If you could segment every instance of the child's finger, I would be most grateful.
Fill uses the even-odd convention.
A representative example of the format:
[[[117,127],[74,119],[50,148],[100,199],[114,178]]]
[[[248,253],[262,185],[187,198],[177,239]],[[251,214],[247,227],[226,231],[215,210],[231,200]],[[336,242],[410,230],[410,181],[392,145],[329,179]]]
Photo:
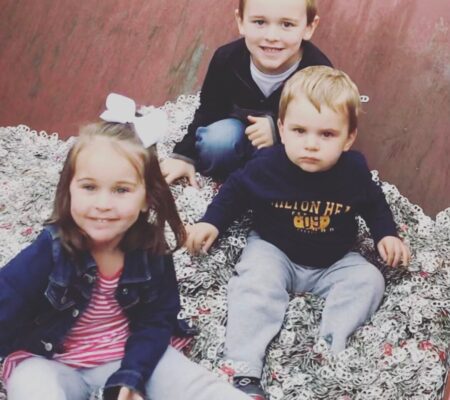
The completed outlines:
[[[258,131],[258,127],[253,124],[251,125],[250,125],[245,129],[244,133],[250,138],[250,134],[251,135]]]
[[[199,186],[195,176],[195,172],[190,172],[188,175],[188,180],[191,186],[192,186],[197,189],[199,189]]]
[[[193,234],[191,230],[187,230],[187,237],[184,246],[188,251],[188,252],[192,254],[193,247],[192,249]]]
[[[400,246],[395,245],[393,249],[392,261],[392,265],[393,267],[397,267],[401,259],[402,255],[402,251],[400,247]]]
[[[387,256],[385,248],[382,242],[380,242],[377,247],[379,252],[380,256],[385,263],[387,259]]]
[[[166,175],[164,175],[166,183],[168,184],[172,184],[177,178],[177,176],[173,173],[166,173]]]
[[[215,239],[213,236],[214,235],[209,235],[204,242],[201,250],[202,252],[207,253],[210,248],[212,245]]]
[[[410,261],[411,255],[409,247],[403,244],[402,247],[402,264],[403,266],[407,266],[408,265]]]
[[[258,121],[258,117],[252,116],[253,115],[248,115],[247,117],[248,121],[252,123],[256,123]]]

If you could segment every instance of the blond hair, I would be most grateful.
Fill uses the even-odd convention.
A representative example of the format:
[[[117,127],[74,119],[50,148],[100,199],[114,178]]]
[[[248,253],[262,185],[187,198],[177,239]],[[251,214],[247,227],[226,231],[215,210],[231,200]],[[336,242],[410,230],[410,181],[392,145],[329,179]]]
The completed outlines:
[[[283,122],[285,117],[288,105],[299,95],[304,95],[315,107],[320,112],[321,106],[324,105],[337,112],[343,113],[347,114],[349,126],[349,133],[355,131],[357,127],[358,115],[361,109],[360,96],[357,86],[350,78],[347,74],[342,71],[326,66],[311,66],[297,72],[286,82],[281,95],[279,107],[279,119]]]
[[[317,9],[316,0],[305,0],[306,2],[307,24],[310,25],[313,21],[317,14]],[[242,19],[244,15],[245,5],[245,0],[239,0],[238,10],[240,18]]]

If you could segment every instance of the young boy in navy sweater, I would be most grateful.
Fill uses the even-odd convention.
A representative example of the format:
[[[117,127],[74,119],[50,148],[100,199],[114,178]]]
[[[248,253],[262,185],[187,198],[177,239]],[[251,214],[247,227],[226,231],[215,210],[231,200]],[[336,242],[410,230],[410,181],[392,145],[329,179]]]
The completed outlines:
[[[237,275],[231,278],[228,288],[228,321],[224,355],[242,368],[236,372],[235,384],[256,399],[265,399],[259,380],[261,376],[266,347],[280,329],[289,300],[289,292],[311,292],[326,299],[319,333],[334,353],[345,349],[347,339],[355,329],[371,317],[380,304],[384,290],[384,279],[378,269],[357,253],[351,250],[355,242],[358,230],[356,215],[361,215],[366,221],[381,257],[388,266],[407,265],[410,257],[409,250],[398,237],[392,215],[379,184],[373,182],[363,154],[350,150],[357,134],[357,121],[360,104],[358,88],[345,73],[326,66],[315,66],[298,71],[286,84],[281,95],[278,125],[282,143],[265,150],[229,177],[211,203],[201,221],[190,229],[186,247],[192,252],[207,251],[217,237],[235,218],[248,209],[252,209],[253,228],[236,268]]]
[[[174,148],[172,156],[162,162],[161,168],[167,182],[171,183],[181,177],[187,177],[191,185],[196,186],[195,174],[196,170],[206,175],[222,179],[249,160],[256,149],[270,146],[280,141],[276,126],[278,114],[278,105],[283,84],[287,78],[297,71],[311,65],[331,65],[330,61],[319,49],[309,42],[319,21],[315,0],[240,0],[236,16],[239,31],[243,38],[220,47],[215,53],[210,63],[201,91],[199,108],[196,112],[185,136]]]

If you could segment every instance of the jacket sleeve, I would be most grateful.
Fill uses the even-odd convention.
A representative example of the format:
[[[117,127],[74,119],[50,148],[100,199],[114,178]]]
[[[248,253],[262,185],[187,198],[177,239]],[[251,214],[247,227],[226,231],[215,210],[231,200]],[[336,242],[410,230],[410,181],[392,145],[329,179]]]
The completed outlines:
[[[129,316],[131,334],[125,346],[125,354],[120,367],[108,380],[105,386],[104,395],[105,400],[112,399],[116,400],[120,387],[125,386],[145,395],[145,387],[158,362],[166,350],[177,325],[177,318],[180,308],[180,303],[175,271],[171,254],[164,257],[164,266],[159,284],[161,289],[158,298],[154,301],[148,303],[142,302],[131,310]]]
[[[32,244],[27,247],[7,263],[4,267],[0,269],[0,357],[5,356],[3,349],[7,346],[11,339],[21,327],[29,321],[33,314],[33,306],[38,298],[43,296],[46,287],[48,283],[48,277],[52,268],[53,263],[52,250],[52,240],[49,232],[43,231]]]
[[[200,106],[195,112],[193,120],[188,127],[186,134],[180,142],[175,145],[173,152],[175,157],[178,155],[191,160],[195,163],[197,159],[197,153],[195,147],[195,137],[198,126],[206,126],[212,123],[225,118],[230,113],[230,100],[229,91],[225,82],[225,77],[226,71],[224,58],[221,54],[220,49],[216,51],[211,60],[200,93]]]
[[[221,187],[218,193],[207,208],[205,215],[201,218],[200,222],[206,222],[215,226],[221,233],[238,217],[251,208],[251,191],[252,183],[249,178],[255,162],[249,162],[244,168],[232,173]]]
[[[361,169],[363,173],[363,186],[365,189],[365,202],[361,210],[361,215],[366,222],[376,245],[384,236],[398,236],[395,222],[390,208],[383,193],[380,182],[375,182],[366,163],[364,156],[360,154],[361,159],[359,161]]]

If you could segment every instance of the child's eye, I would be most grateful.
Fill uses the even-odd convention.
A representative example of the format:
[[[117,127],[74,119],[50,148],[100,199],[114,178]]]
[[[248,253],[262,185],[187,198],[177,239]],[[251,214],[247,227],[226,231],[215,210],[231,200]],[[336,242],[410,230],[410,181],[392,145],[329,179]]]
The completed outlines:
[[[303,128],[296,128],[292,129],[298,134],[302,134],[305,133],[305,129]]]
[[[127,193],[131,190],[130,189],[126,187],[117,187],[115,190],[116,192],[120,194]]]
[[[324,131],[323,133],[322,131],[322,136],[326,138],[329,138],[334,136],[333,132],[328,131]]]
[[[261,25],[260,26],[264,24],[264,20],[260,19],[256,20],[253,20],[253,23],[257,25]]]
[[[294,26],[294,24],[290,22],[285,21],[285,22],[282,23],[282,26],[285,28],[289,28]]]
[[[82,189],[89,191],[91,191],[95,190],[95,185],[89,184],[84,184],[83,186],[82,184]]]

